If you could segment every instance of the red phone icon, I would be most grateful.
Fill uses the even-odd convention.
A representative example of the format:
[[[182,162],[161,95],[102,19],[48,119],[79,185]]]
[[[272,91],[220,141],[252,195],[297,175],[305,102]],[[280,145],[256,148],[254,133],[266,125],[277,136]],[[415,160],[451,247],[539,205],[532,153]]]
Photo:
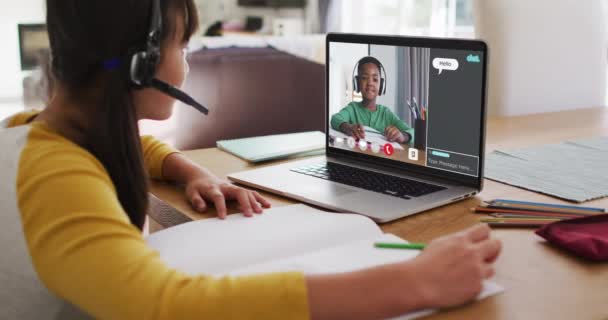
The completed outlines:
[[[390,156],[394,153],[394,149],[392,145],[388,143],[383,146],[383,150],[386,155]]]

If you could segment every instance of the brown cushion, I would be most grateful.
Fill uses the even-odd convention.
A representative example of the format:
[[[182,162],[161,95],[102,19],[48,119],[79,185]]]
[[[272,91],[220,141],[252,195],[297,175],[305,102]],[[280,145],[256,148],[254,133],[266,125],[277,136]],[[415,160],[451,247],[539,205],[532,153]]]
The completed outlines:
[[[224,49],[204,49],[192,54],[189,60],[191,70],[183,89],[210,109],[210,113],[207,117],[189,107],[177,105],[174,113],[177,129],[175,133],[175,146],[183,150],[214,147],[217,140],[315,130],[325,131],[325,66],[270,48],[226,48]]]

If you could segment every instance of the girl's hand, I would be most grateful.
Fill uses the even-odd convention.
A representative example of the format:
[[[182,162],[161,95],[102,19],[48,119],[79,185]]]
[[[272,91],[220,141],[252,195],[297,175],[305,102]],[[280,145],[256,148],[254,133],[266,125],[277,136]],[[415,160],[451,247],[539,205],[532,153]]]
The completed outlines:
[[[434,240],[424,249],[418,257],[410,262],[418,269],[416,280],[424,298],[421,306],[428,307],[449,307],[461,304],[473,299],[481,292],[483,280],[491,277],[495,274],[494,263],[501,252],[501,242],[491,237],[491,229],[486,225],[477,225],[463,231]]]
[[[227,215],[226,200],[237,200],[240,208],[245,216],[250,217],[255,213],[261,214],[264,208],[270,208],[272,205],[257,192],[245,189],[235,185],[227,181],[213,177],[199,177],[191,180],[187,183],[185,191],[188,199],[194,209],[200,212],[205,212],[208,207],[208,203],[213,203],[217,211],[217,214],[220,219],[224,219]]]

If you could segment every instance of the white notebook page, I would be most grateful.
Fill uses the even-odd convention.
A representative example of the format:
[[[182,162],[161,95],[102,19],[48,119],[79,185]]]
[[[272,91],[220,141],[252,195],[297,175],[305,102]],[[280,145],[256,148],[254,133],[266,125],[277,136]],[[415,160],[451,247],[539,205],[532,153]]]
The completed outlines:
[[[191,274],[224,272],[246,266],[316,251],[322,248],[331,247],[362,239],[368,239],[382,234],[380,228],[370,219],[361,215],[328,213],[300,204],[269,209],[262,214],[249,218],[239,215],[229,215],[225,221],[215,218],[190,222],[160,231],[151,235],[147,239],[148,243],[159,251],[163,260],[170,266]]]

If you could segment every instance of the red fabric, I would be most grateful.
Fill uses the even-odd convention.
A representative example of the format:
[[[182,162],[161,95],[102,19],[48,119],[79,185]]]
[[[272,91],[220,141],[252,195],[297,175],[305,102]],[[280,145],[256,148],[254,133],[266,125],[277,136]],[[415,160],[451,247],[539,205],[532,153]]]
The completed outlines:
[[[601,214],[601,215],[572,219],[560,221],[546,225],[537,230],[536,233],[552,244],[568,251],[576,255],[595,261],[608,261],[608,214]]]

